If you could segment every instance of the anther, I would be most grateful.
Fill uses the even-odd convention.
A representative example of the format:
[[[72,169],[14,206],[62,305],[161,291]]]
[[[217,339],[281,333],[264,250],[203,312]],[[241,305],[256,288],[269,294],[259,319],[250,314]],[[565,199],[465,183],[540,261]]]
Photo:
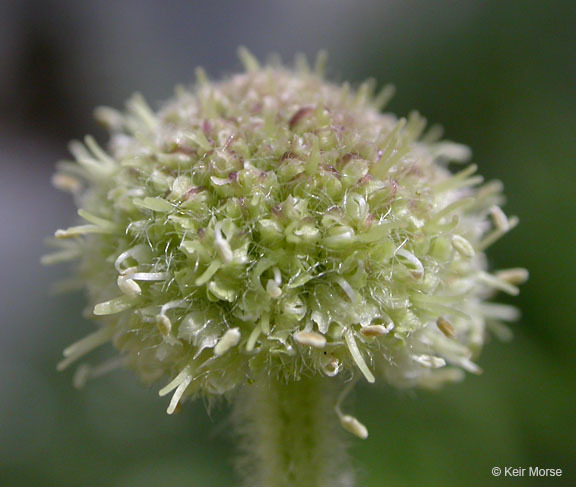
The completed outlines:
[[[308,346],[316,348],[324,348],[326,344],[326,340],[325,336],[319,333],[315,332],[300,331],[296,333],[295,332],[294,337],[295,341],[302,345]]]
[[[233,328],[226,331],[222,337],[214,347],[214,353],[216,356],[220,356],[224,354],[239,343],[241,337],[241,333],[239,328]]]
[[[445,319],[446,318],[441,317],[437,319],[436,323],[439,330],[446,336],[452,339],[455,335],[454,329],[450,322]]]

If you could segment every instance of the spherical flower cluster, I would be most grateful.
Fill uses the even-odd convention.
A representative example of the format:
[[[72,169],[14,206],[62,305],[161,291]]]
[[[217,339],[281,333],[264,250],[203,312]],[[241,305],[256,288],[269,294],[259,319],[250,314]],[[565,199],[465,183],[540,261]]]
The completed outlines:
[[[438,128],[425,129],[425,122],[416,112],[403,119],[379,111],[391,94],[390,88],[375,96],[371,81],[354,89],[325,82],[320,69],[261,66],[247,53],[242,54],[247,71],[220,82],[210,82],[201,71],[193,90],[181,89],[156,113],[139,96],[131,98],[124,113],[102,107],[96,114],[112,133],[106,151],[91,138],[71,146],[76,162],[62,163],[54,184],[75,194],[84,224],[56,232],[61,248],[46,261],[77,259],[79,276],[89,295],[91,317],[99,322],[98,330],[65,350],[62,369],[98,346],[111,341],[121,357],[96,367],[80,366],[76,376],[77,384],[118,364],[132,368],[145,382],[167,380],[161,395],[174,392],[167,412],[173,412],[181,401],[190,396],[226,394],[264,374],[284,380],[297,380],[303,375],[345,376],[362,375],[371,383],[378,377],[397,386],[434,386],[460,378],[462,371],[479,372],[473,360],[484,343],[486,328],[514,318],[514,308],[486,302],[498,289],[514,295],[527,272],[519,268],[488,274],[484,249],[517,223],[501,211],[501,184],[484,183],[471,164],[452,174],[447,164],[469,159],[467,147],[441,140]]]

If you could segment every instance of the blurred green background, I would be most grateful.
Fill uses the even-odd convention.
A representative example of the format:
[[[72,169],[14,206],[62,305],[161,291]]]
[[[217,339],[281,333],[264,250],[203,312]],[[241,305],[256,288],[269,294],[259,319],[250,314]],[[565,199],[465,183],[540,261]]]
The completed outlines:
[[[576,485],[574,344],[576,340],[575,186],[576,177],[576,4],[572,1],[436,1],[318,0],[225,2],[175,1],[0,1],[0,446],[0,486],[5,487],[37,486],[76,487],[228,486],[235,483],[226,406],[207,413],[203,404],[192,404],[174,418],[165,415],[166,401],[125,372],[113,373],[78,391],[71,386],[71,373],[55,373],[62,347],[85,335],[92,325],[80,319],[83,302],[80,294],[50,296],[49,285],[65,275],[65,270],[39,267],[43,238],[73,219],[72,202],[49,186],[56,159],[66,157],[66,141],[91,133],[102,135],[90,117],[93,105],[119,106],[136,89],[155,104],[170,96],[173,84],[192,81],[194,67],[202,64],[214,78],[237,70],[236,47],[243,43],[260,58],[276,51],[289,60],[297,50],[313,56],[321,47],[330,51],[329,78],[357,82],[368,76],[397,85],[397,95],[388,109],[402,115],[417,107],[431,122],[442,122],[448,138],[471,145],[482,175],[503,180],[509,200],[505,210],[520,217],[521,225],[489,252],[494,267],[527,266],[532,278],[512,302],[522,309],[523,319],[513,326],[514,341],[504,344],[492,339],[480,360],[485,373],[435,393],[393,390],[385,387],[359,387],[350,405],[372,433],[365,442],[352,440],[351,453],[359,470],[359,486],[561,486]],[[492,478],[492,466],[562,468],[562,478]]]

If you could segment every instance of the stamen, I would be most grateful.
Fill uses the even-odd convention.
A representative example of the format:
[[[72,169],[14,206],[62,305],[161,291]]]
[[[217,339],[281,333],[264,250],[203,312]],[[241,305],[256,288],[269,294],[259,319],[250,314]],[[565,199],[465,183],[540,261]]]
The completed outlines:
[[[80,249],[74,248],[68,248],[51,254],[45,255],[41,257],[41,263],[44,265],[50,265],[61,262],[70,261],[80,257],[81,254]]]
[[[220,356],[224,354],[239,343],[241,337],[241,333],[239,328],[233,328],[226,331],[222,337],[214,347],[214,353],[216,356]]]
[[[168,394],[179,386],[182,382],[186,380],[187,378],[192,376],[192,369],[191,365],[187,365],[174,379],[163,388],[159,392],[159,396],[164,396]]]
[[[388,328],[383,325],[368,325],[360,328],[360,333],[367,337],[373,337],[382,336],[388,334],[389,332]]]
[[[282,278],[280,270],[279,271],[278,267],[274,267],[273,270],[275,284],[276,283],[279,287],[282,283]]]
[[[249,352],[253,351],[254,348],[257,340],[260,335],[262,331],[261,326],[257,325],[251,333],[248,339],[246,346],[246,350]]]
[[[361,105],[373,97],[376,82],[373,78],[369,78],[360,84],[356,92],[354,99],[354,104]]]
[[[479,280],[485,284],[496,289],[503,291],[509,294],[514,296],[519,294],[519,289],[515,286],[504,280],[492,275],[485,272],[480,272],[478,275]]]
[[[454,329],[450,322],[444,318],[442,317],[441,317],[437,319],[436,323],[438,328],[443,334],[449,338],[454,338],[455,334]]]
[[[517,225],[519,221],[518,218],[513,216],[508,219],[507,230],[504,230],[500,228],[497,228],[482,239],[482,241],[476,246],[479,250],[483,250],[491,245],[506,233]]]
[[[366,439],[368,436],[368,431],[366,427],[354,417],[350,415],[340,415],[339,418],[341,426],[347,431],[353,434],[361,439]]]
[[[177,388],[173,395],[168,408],[167,409],[167,414],[173,414],[177,410],[179,406],[179,402],[186,390],[192,381],[193,378],[192,375],[188,375],[180,384]]]
[[[388,103],[394,95],[396,91],[394,85],[386,85],[381,89],[375,97],[373,103],[377,110],[382,110]]]
[[[127,105],[128,109],[150,130],[153,131],[156,129],[158,122],[156,116],[142,95],[138,93],[136,93],[128,100]]]
[[[472,362],[469,358],[466,358],[459,361],[459,365],[463,368],[469,372],[479,375],[482,374],[483,370],[476,364]]]
[[[420,386],[430,390],[436,390],[443,386],[449,382],[458,382],[464,379],[465,375],[464,371],[455,367],[445,367],[447,368],[437,369],[432,373],[421,376],[418,380]]]
[[[429,355],[425,354],[421,354],[419,355],[412,355],[413,360],[417,362],[425,367],[430,368],[438,368],[446,366],[446,361],[442,358]]]
[[[114,160],[100,147],[92,136],[86,136],[84,140],[87,147],[90,151],[97,159],[99,161],[106,165],[110,166],[114,166],[116,164]]]
[[[471,316],[457,308],[442,304],[443,298],[442,296],[431,296],[423,294],[414,294],[410,299],[419,306],[438,315],[451,315],[459,317],[468,321],[471,320]],[[451,296],[447,298],[454,299]]]
[[[333,356],[323,356],[324,360],[321,360],[321,368],[325,375],[329,377],[333,377],[337,375],[340,370],[341,364],[338,358]]]
[[[79,192],[82,188],[82,183],[79,179],[69,175],[60,173],[56,173],[52,178],[52,183],[54,187],[60,190],[74,194]]]
[[[346,385],[340,394],[336,403],[334,409],[340,421],[342,427],[347,431],[357,436],[362,439],[366,439],[368,436],[367,428],[355,418],[349,415],[344,415],[341,410],[341,405],[352,389],[358,380],[356,376],[353,377]]]
[[[103,327],[66,348],[63,352],[65,359],[60,362],[57,366],[57,370],[62,371],[72,363],[83,356],[110,340],[112,333],[108,327]]]
[[[444,217],[452,213],[457,210],[461,211],[472,205],[475,201],[474,198],[463,198],[448,205],[433,215],[430,220],[432,222],[436,222],[440,220]]]
[[[162,198],[158,197],[147,197],[143,198],[134,198],[132,201],[135,206],[157,212],[162,213],[167,213],[173,211],[175,207],[172,203]]]
[[[102,106],[95,109],[94,115],[96,120],[103,125],[106,129],[112,130],[119,131],[122,127],[124,123],[124,118],[120,112],[114,109],[109,107]]]
[[[299,331],[293,335],[295,341],[302,345],[308,346],[316,348],[324,348],[326,344],[326,340],[325,336],[319,333],[311,331]]]
[[[171,309],[185,307],[185,300],[175,300],[168,302],[161,306],[160,314],[156,316],[156,324],[158,328],[164,337],[169,337],[170,331],[171,333],[172,324],[170,320],[166,314],[167,311]],[[174,341],[175,344],[178,341]]]
[[[83,225],[71,227],[64,229],[57,230],[55,233],[55,237],[58,239],[71,238],[75,238],[79,236],[91,233],[99,233],[103,234],[110,233],[114,233],[115,229],[89,224],[91,225]]]
[[[469,160],[472,154],[470,148],[462,144],[451,142],[446,141],[444,142],[437,143],[431,148],[434,154],[437,158],[441,158],[449,161],[460,162],[465,162]]]
[[[473,257],[475,255],[475,251],[473,247],[469,241],[463,237],[459,235],[453,235],[451,242],[455,250],[463,256],[469,258]]]
[[[354,338],[352,330],[349,329],[345,331],[344,336],[349,350],[351,354],[353,359],[360,370],[365,377],[368,382],[372,383],[376,382],[374,377],[363,358],[359,350],[356,342]]]
[[[128,272],[125,276],[129,279],[137,281],[163,281],[167,280],[170,276],[170,274],[166,272]]]
[[[480,176],[470,177],[477,169],[477,165],[473,164],[449,178],[435,185],[433,189],[437,193],[442,193],[446,191],[469,186],[473,186],[482,182],[483,178]]]
[[[282,290],[274,280],[270,279],[269,279],[266,286],[266,290],[269,296],[275,299],[281,296],[282,294]]]
[[[188,375],[180,384],[177,388],[173,395],[168,408],[167,409],[167,414],[173,414],[177,409],[179,405],[179,402],[188,387],[192,381],[193,378],[192,375]]]
[[[156,316],[156,325],[162,335],[166,337],[170,334],[172,328],[172,324],[169,318],[165,314],[161,314]]]
[[[139,285],[132,279],[125,276],[120,275],[117,279],[117,284],[120,290],[125,294],[132,297],[136,297],[140,295],[142,291]]]
[[[358,297],[356,293],[351,286],[344,278],[340,277],[336,278],[336,282],[343,290],[349,298],[352,303],[356,303],[358,299]]]
[[[114,357],[95,366],[91,366],[87,364],[80,365],[75,372],[73,382],[75,387],[79,389],[84,387],[87,381],[93,379],[98,378],[123,366],[124,360],[122,357]]]
[[[84,168],[90,175],[97,177],[108,177],[115,166],[109,164],[105,164],[100,160],[96,159],[86,148],[83,144],[77,141],[72,141],[69,146],[69,149],[80,166]]]
[[[483,185],[477,192],[475,196],[477,200],[485,200],[491,197],[494,197],[503,191],[504,187],[502,182],[498,180],[493,180]]]
[[[98,316],[115,314],[132,308],[135,303],[134,298],[127,296],[122,296],[108,301],[97,304],[94,308],[93,313]]]
[[[510,229],[510,225],[507,217],[500,207],[494,206],[490,209],[490,213],[493,219],[496,228],[504,232],[506,232]]]
[[[207,283],[218,270],[222,264],[215,260],[214,260],[200,277],[197,278],[195,282],[196,286],[201,286]]]
[[[268,313],[263,313],[260,322],[260,326],[262,330],[263,333],[268,334],[270,333],[270,323],[269,321],[270,317]]]
[[[492,320],[487,322],[487,327],[491,333],[493,333],[500,341],[505,342],[510,341],[513,337],[513,333],[508,326],[498,321]]]
[[[131,258],[135,260],[140,263],[145,257],[148,253],[148,249],[142,244],[140,244],[125,251],[120,254],[116,259],[114,264],[117,271],[121,274],[121,265],[126,259]]]
[[[409,261],[416,268],[410,270],[411,275],[416,279],[421,279],[424,275],[424,267],[421,261],[412,253],[405,249],[402,248],[396,251],[396,255],[403,257]]]
[[[406,124],[406,118],[401,118],[396,124],[394,128],[388,133],[382,143],[382,153],[377,164],[372,169],[372,174],[376,177],[385,178],[389,170],[394,164],[398,158],[398,157],[403,155],[403,149],[401,141],[401,132]]]
[[[407,135],[410,142],[418,140],[422,134],[426,126],[427,121],[418,111],[412,110],[408,117],[408,122],[406,126],[405,132]]]
[[[480,308],[481,311],[485,317],[493,319],[506,321],[508,322],[515,321],[519,318],[520,314],[519,310],[516,307],[509,305],[493,303],[481,303]]]
[[[495,277],[512,285],[519,285],[525,283],[529,277],[529,273],[527,269],[521,268],[512,268],[510,269],[506,269],[496,272]]]

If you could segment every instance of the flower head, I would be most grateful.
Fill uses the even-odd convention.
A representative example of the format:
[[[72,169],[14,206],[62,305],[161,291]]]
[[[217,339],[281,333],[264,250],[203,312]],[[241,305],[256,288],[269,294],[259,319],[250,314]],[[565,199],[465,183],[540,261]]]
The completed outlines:
[[[246,71],[219,82],[209,82],[201,71],[192,90],[180,89],[157,113],[139,96],[132,97],[123,113],[105,107],[96,114],[111,132],[106,151],[91,138],[71,146],[76,162],[63,163],[54,179],[57,186],[74,192],[84,224],[55,232],[63,249],[46,260],[79,259],[78,272],[89,295],[91,317],[99,323],[97,331],[65,350],[62,369],[102,343],[111,342],[121,355],[117,362],[132,368],[145,381],[168,380],[160,395],[173,392],[169,413],[187,396],[226,394],[263,373],[296,380],[304,373],[334,377],[346,371],[363,375],[371,383],[378,377],[398,386],[434,386],[480,370],[473,360],[482,347],[487,326],[515,318],[515,309],[486,302],[498,289],[515,295],[526,271],[515,269],[493,274],[487,271],[484,250],[518,222],[502,213],[500,183],[483,184],[473,164],[451,173],[448,162],[464,162],[471,155],[465,146],[440,140],[436,127],[425,132],[425,120],[415,112],[406,119],[379,111],[391,94],[389,87],[376,96],[370,81],[354,89],[325,82],[320,68],[260,67],[250,54],[242,52]],[[78,383],[110,367],[106,364],[98,368],[80,367]]]

